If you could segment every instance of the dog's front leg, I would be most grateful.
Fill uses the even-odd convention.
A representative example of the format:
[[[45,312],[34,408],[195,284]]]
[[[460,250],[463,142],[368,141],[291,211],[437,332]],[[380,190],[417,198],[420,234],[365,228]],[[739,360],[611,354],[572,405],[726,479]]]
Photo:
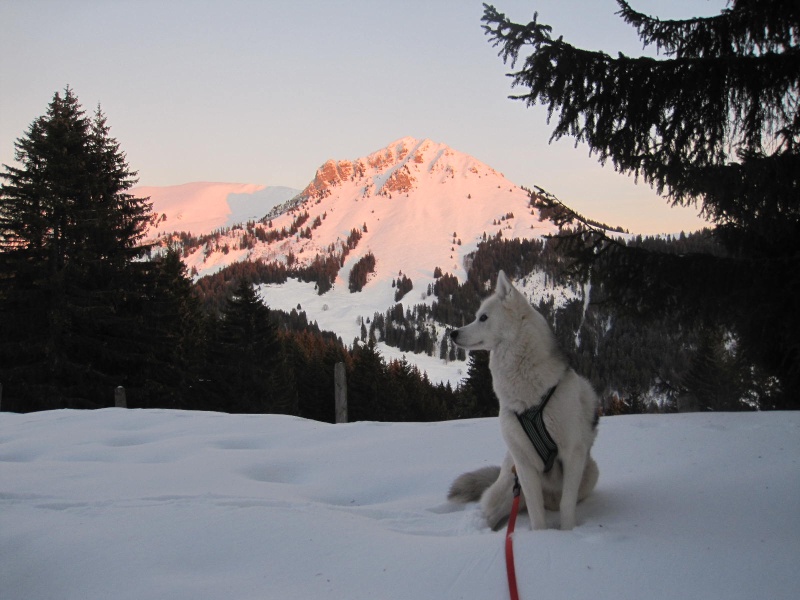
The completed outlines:
[[[498,479],[483,493],[480,502],[482,511],[487,523],[493,530],[497,531],[504,525],[510,514],[513,500],[513,475],[512,471],[514,464],[513,459],[508,452],[502,464]]]
[[[535,530],[547,529],[541,474],[531,463],[526,464],[525,459],[523,458],[516,462],[517,468],[517,473],[525,500],[531,524],[531,528]]]
[[[513,459],[530,519],[532,529],[547,529],[545,514],[542,475],[541,471],[542,463],[533,446],[528,439],[517,418],[513,412],[501,409],[500,415],[501,429],[512,459]]]
[[[563,483],[562,494],[560,504],[561,530],[570,530],[574,528],[576,524],[576,510],[581,482],[586,464],[587,451],[581,448],[565,452],[561,460],[563,469]]]

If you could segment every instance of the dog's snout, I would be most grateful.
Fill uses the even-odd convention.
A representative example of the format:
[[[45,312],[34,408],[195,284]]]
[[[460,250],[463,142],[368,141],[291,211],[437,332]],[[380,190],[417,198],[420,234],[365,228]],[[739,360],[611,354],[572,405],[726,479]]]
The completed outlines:
[[[458,336],[458,330],[454,330],[450,332],[450,337],[454,342],[457,338]]]

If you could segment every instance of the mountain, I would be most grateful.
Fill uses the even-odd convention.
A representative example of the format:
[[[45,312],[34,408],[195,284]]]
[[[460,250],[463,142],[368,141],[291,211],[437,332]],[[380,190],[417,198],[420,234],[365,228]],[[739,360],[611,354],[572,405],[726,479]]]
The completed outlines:
[[[299,190],[287,187],[232,183],[193,182],[181,185],[167,186],[138,186],[130,192],[137,197],[149,197],[152,202],[156,220],[149,230],[149,237],[159,237],[169,233],[183,231],[198,235],[209,234],[218,229],[260,218],[274,207],[297,195]]]
[[[328,161],[318,169],[314,179],[301,194],[297,208],[308,211],[311,222],[317,215],[327,215],[312,239],[303,242],[295,254],[313,254],[323,251],[332,241],[345,239],[352,227],[361,227],[363,235],[357,249],[350,254],[339,276],[346,281],[350,267],[369,251],[377,258],[375,281],[380,282],[397,277],[401,271],[413,280],[430,281],[437,266],[461,278],[465,276],[463,257],[474,250],[484,233],[492,237],[502,230],[505,237],[528,238],[554,231],[550,224],[540,222],[537,213],[528,208],[529,196],[525,190],[507,180],[502,174],[472,157],[432,141],[403,138],[376,152],[356,160]]]
[[[347,280],[350,268],[369,251],[377,257],[376,281],[390,280],[401,271],[411,278],[432,279],[436,266],[461,277],[465,276],[463,257],[474,249],[484,233],[492,237],[502,230],[504,237],[529,238],[555,231],[550,223],[540,222],[537,213],[528,208],[529,194],[490,167],[471,157],[434,141],[403,138],[368,156],[352,160],[329,160],[319,168],[308,186],[288,202],[259,214],[265,221],[264,233],[286,231],[286,237],[267,241],[256,239],[243,246],[244,227],[221,232],[210,245],[192,247],[186,259],[187,266],[196,269],[198,276],[211,274],[235,262],[245,260],[286,261],[291,254],[298,264],[309,264],[316,255],[328,255],[347,239],[354,227],[363,234],[357,248],[349,254],[336,283]],[[236,225],[223,197],[234,192],[251,194],[262,188],[236,184],[189,184],[152,192],[153,188],[139,188],[154,195],[154,211],[168,216],[152,233],[160,236],[169,231],[186,231],[198,236]],[[301,236],[300,227],[310,227],[311,236]],[[298,217],[307,214],[301,225],[297,225]]]
[[[288,323],[303,324],[303,318],[334,334],[348,347],[373,338],[385,360],[406,358],[435,382],[461,383],[466,375],[466,363],[449,341],[447,330],[470,320],[498,267],[516,276],[516,285],[552,324],[560,345],[574,367],[590,379],[609,410],[643,410],[646,406],[737,408],[755,407],[768,400],[769,382],[759,370],[751,368],[734,345],[700,337],[702,332],[684,329],[668,320],[638,321],[634,315],[616,312],[610,299],[614,293],[599,276],[582,285],[564,272],[564,257],[554,244],[543,244],[542,236],[557,231],[531,204],[530,193],[475,158],[433,141],[402,138],[362,158],[326,161],[302,191],[286,195],[275,205],[249,203],[264,189],[236,184],[190,184],[154,197],[155,209],[166,216],[150,234],[179,245],[207,310],[221,310],[233,282],[243,277],[258,284],[261,299],[272,309],[288,313]],[[628,243],[682,254],[708,243],[703,235],[659,240],[619,234]],[[730,373],[751,372],[749,377],[732,380]],[[233,210],[239,200],[250,211]],[[202,208],[212,208],[214,222]]]
[[[190,184],[153,197],[155,212],[168,215],[152,233],[164,237],[166,231],[192,231],[193,239],[172,237],[183,243],[185,264],[197,278],[210,275],[239,261],[258,261],[303,267],[326,258],[340,267],[330,290],[321,295],[315,285],[290,278],[286,283],[262,286],[262,297],[271,308],[291,311],[299,306],[323,329],[333,331],[347,343],[358,337],[363,321],[395,305],[395,284],[403,275],[414,287],[405,304],[431,303],[427,290],[434,282],[437,269],[465,280],[468,254],[473,253],[481,240],[501,235],[504,239],[534,239],[557,230],[549,221],[540,221],[539,213],[530,207],[529,193],[489,166],[468,155],[431,140],[406,137],[359,159],[329,160],[319,167],[307,187],[284,203],[262,213],[262,221],[236,224],[221,208],[224,193],[252,191],[245,186],[235,190],[231,184]],[[368,254],[375,257],[375,265],[360,293],[351,293],[348,283],[351,272]],[[433,379],[457,381],[462,375],[460,369],[434,359],[422,366]],[[540,299],[546,292],[544,278],[531,278],[529,293]],[[209,233],[210,219],[202,220],[204,206],[211,206],[216,216],[216,231]],[[569,290],[551,288],[550,295],[574,297]],[[175,223],[188,224],[191,219],[203,228],[174,227]],[[198,198],[193,206],[189,201],[194,191]],[[440,339],[445,330],[439,327],[435,334]],[[390,354],[395,351],[385,347],[381,350]]]

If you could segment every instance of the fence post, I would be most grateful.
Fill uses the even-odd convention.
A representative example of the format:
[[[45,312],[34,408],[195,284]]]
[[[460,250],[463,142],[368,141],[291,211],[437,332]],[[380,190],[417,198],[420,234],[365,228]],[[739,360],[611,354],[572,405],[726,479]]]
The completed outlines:
[[[127,408],[126,394],[124,386],[118,386],[115,390],[115,407],[120,408]]]
[[[347,390],[345,366],[343,362],[338,362],[335,366],[335,423],[347,423]]]

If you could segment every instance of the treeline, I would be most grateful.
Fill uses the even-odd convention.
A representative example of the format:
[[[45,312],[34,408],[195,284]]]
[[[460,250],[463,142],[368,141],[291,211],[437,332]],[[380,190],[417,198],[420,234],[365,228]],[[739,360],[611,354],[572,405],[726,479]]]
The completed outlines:
[[[144,264],[157,283],[131,324],[100,348],[92,337],[82,346],[76,332],[68,332],[71,354],[68,373],[50,375],[36,365],[20,369],[22,361],[6,362],[0,370],[4,386],[3,409],[20,412],[65,408],[100,408],[114,405],[113,390],[123,384],[130,408],[161,408],[219,411],[233,413],[282,413],[328,422],[334,422],[334,365],[339,362],[345,363],[347,377],[350,420],[417,421],[441,420],[460,416],[461,392],[443,384],[432,384],[425,375],[407,361],[384,361],[372,343],[358,344],[349,349],[334,334],[322,331],[301,312],[271,311],[258,297],[251,282],[245,277],[238,280],[218,311],[204,311],[200,287],[191,283],[178,253],[173,251]],[[88,369],[88,360],[96,361]]]
[[[271,311],[258,298],[251,284],[242,279],[228,299],[219,318],[208,316],[208,332],[202,341],[207,350],[202,354],[200,370],[203,374],[177,408],[215,410],[227,412],[263,412],[289,414],[327,422],[334,422],[334,365],[344,363],[348,379],[348,409],[351,420],[436,420],[448,417],[447,405],[454,392],[446,387],[433,385],[414,367],[404,362],[384,363],[372,344],[348,349],[332,334],[319,331],[316,325],[307,323],[304,313]]]
[[[375,313],[372,318],[367,320],[370,328],[362,327],[361,336],[361,342],[383,342],[404,352],[434,356],[438,349],[438,341],[440,334],[444,332],[444,327],[438,327],[431,319],[431,309],[422,303],[406,310],[402,303],[398,303],[383,313]],[[444,335],[443,340],[449,340],[448,336]],[[464,360],[464,355],[462,350],[460,357]],[[451,360],[456,360],[455,354]]]
[[[465,402],[463,392],[442,384],[434,384],[415,366],[405,361],[384,361],[372,343],[356,344],[349,349],[333,334],[319,330],[316,324],[308,322],[305,313],[294,310],[289,313],[269,310],[257,296],[252,284],[243,278],[237,283],[218,316],[199,313],[194,318],[204,325],[197,330],[193,345],[195,364],[186,366],[187,372],[195,374],[184,388],[171,396],[172,402],[165,404],[165,395],[145,397],[134,388],[128,395],[130,407],[163,407],[210,410],[227,412],[288,414],[326,422],[334,422],[334,366],[341,361],[345,366],[348,388],[348,411],[350,420],[403,421],[428,421],[455,418]]]
[[[351,250],[355,249],[363,234],[355,227],[350,233],[346,241],[341,243],[338,248],[333,244],[329,245],[327,254],[317,254],[309,264],[299,264],[295,255],[290,252],[284,261],[269,261],[260,260],[235,262],[214,274],[199,278],[196,283],[204,310],[220,313],[226,298],[231,293],[237,282],[244,280],[257,284],[281,284],[291,277],[309,283],[313,283],[320,296],[331,289],[339,272]]]
[[[289,313],[269,310],[257,297],[252,284],[242,279],[228,298],[219,316],[205,315],[205,332],[199,342],[206,350],[198,354],[200,361],[194,371],[199,373],[194,383],[173,407],[231,412],[264,412],[290,414],[326,422],[334,422],[334,368],[337,362],[344,362],[347,379],[349,420],[400,421],[427,421],[496,415],[498,407],[493,397],[482,393],[489,367],[470,367],[466,383],[454,389],[448,384],[434,384],[414,365],[404,360],[384,361],[373,340],[346,346],[333,334],[319,330],[315,323],[309,323],[304,313],[294,310]],[[144,406],[149,404],[138,404],[135,393],[129,406]]]
[[[776,383],[749,362],[746,353],[729,332],[683,326],[679,321],[619,312],[608,298],[614,293],[613,282],[605,280],[601,262],[585,289],[591,290],[588,300],[580,296],[557,306],[549,294],[535,306],[548,319],[572,365],[589,379],[601,395],[606,413],[691,410],[742,410],[770,407],[769,396]],[[436,297],[432,303],[405,307],[400,303],[363,321],[360,338],[349,351],[342,345],[342,355],[356,354],[380,341],[405,352],[422,353],[451,361],[468,358],[449,341],[448,330],[470,322],[500,268],[514,275],[524,287],[527,276],[542,272],[547,289],[565,288],[584,289],[582,284],[565,273],[565,258],[560,255],[553,240],[505,240],[498,236],[485,239],[470,258],[467,281],[460,283],[455,277],[436,268],[436,280],[427,292]],[[491,390],[491,376],[479,353],[471,354],[468,379],[456,390],[435,386],[426,387],[425,397],[432,398],[431,414],[454,416],[476,416],[492,411],[481,405],[487,390]],[[704,232],[674,237],[636,237],[620,243],[678,255],[696,251],[721,252]],[[308,326],[302,312],[291,330],[302,330]],[[416,372],[413,367],[407,366],[394,373]],[[247,266],[243,264],[240,275],[248,281]],[[441,399],[452,409],[440,412]],[[349,370],[352,364],[352,358],[345,358]]]
[[[266,219],[259,222],[252,221],[218,229],[208,234],[196,235],[184,231],[176,232],[164,237],[169,243],[177,243],[182,249],[184,259],[202,247],[206,258],[213,252],[229,253],[231,249],[253,249],[257,241],[268,244],[282,241],[295,236],[307,239],[312,239],[314,230],[321,225],[327,214],[316,217],[310,226],[306,225],[310,217],[307,211],[296,216],[289,228],[283,227],[279,230],[274,229],[272,220]],[[158,222],[166,222],[166,215],[162,215]]]

